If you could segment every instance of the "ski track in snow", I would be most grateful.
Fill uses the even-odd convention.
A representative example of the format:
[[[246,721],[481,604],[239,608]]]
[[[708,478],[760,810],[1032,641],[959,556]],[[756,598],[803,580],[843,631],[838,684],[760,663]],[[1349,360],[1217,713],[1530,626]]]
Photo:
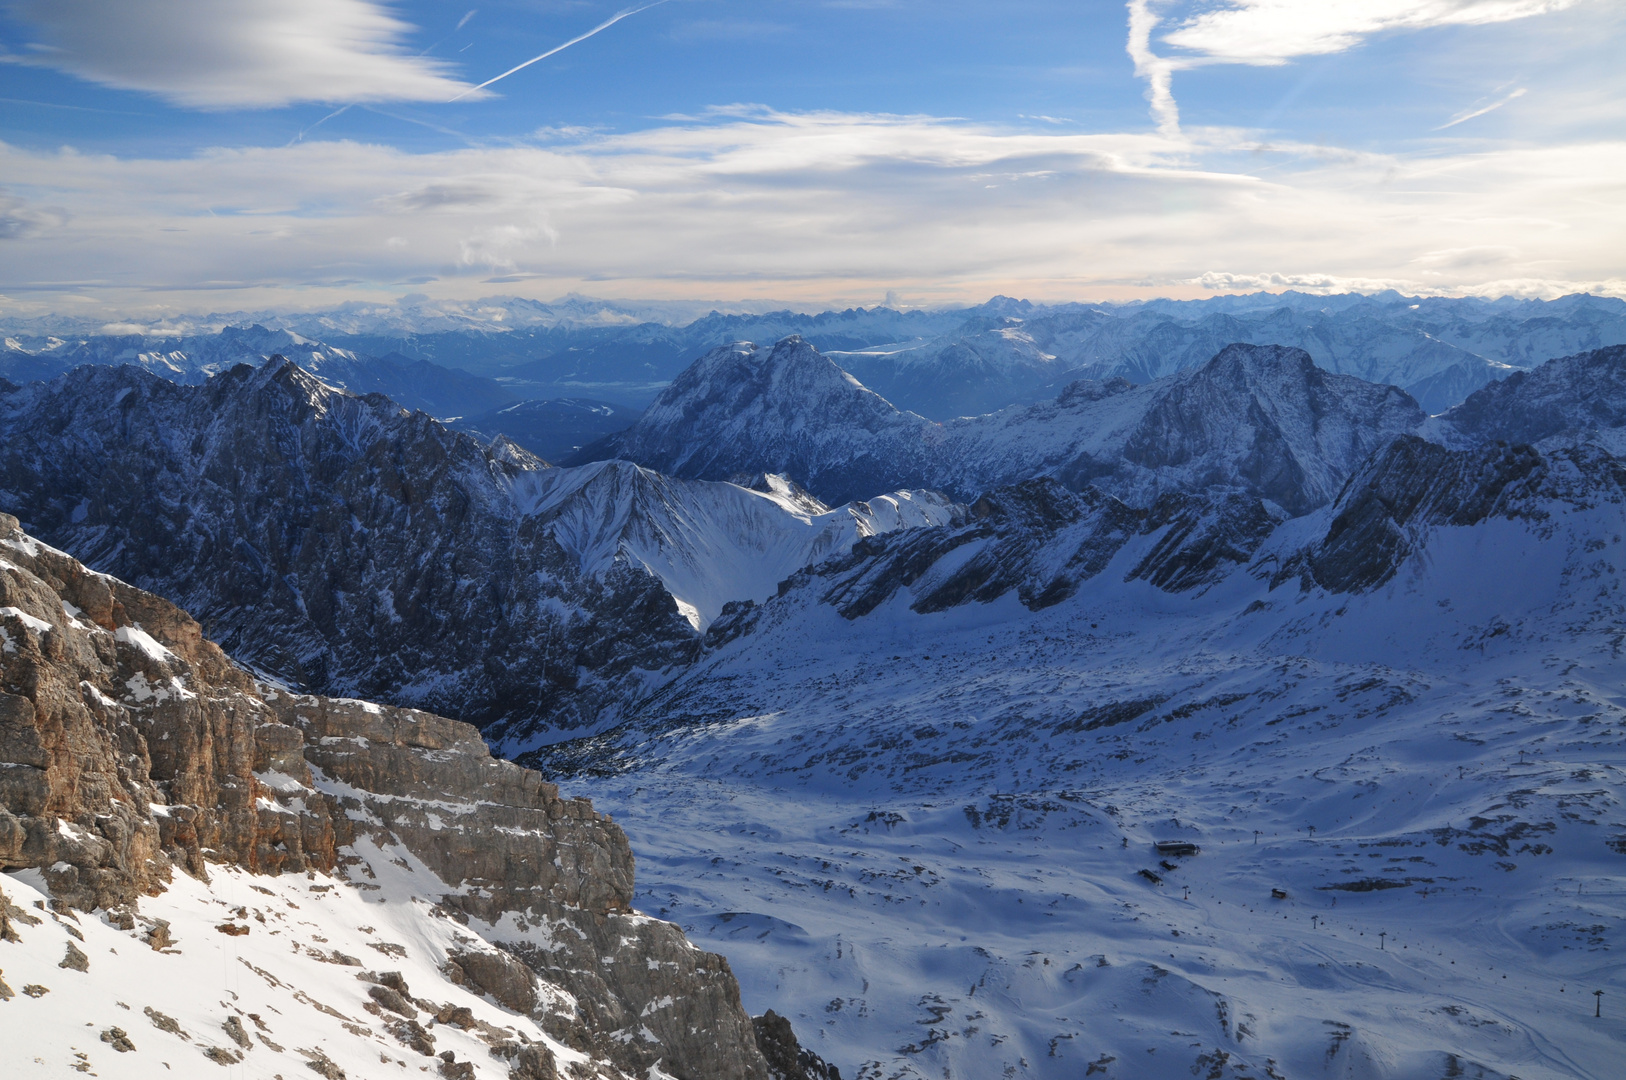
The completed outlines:
[[[664,693],[650,721],[568,786],[616,816],[639,854],[639,908],[680,923],[698,943],[728,956],[753,1014],[770,1007],[790,1017],[804,1043],[852,1077],[1592,1077],[1618,1077],[1626,979],[1613,955],[1626,906],[1626,767],[1618,508],[1605,505],[1546,524],[1500,521],[1436,531],[1425,553],[1373,595],[1338,597],[1267,586],[1240,573],[1200,595],[1175,596],[1121,579],[1153,537],[1134,542],[1068,603],[1032,614],[1010,597],[924,616],[908,611],[908,592],[855,623],[810,600],[783,608]],[[1164,859],[1154,840],[1194,840],[1201,855]]]

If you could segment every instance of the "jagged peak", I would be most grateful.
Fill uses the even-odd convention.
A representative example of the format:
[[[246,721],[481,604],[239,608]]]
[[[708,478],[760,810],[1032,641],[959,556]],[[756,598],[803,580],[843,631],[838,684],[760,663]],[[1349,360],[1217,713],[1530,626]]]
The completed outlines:
[[[753,401],[764,392],[783,388],[796,394],[796,400],[780,402],[784,407],[814,408],[813,395],[850,396],[876,415],[910,416],[864,385],[800,335],[792,334],[767,347],[744,341],[712,349],[685,369],[656,399],[632,431],[670,421],[672,410],[683,409],[686,417],[697,400],[707,409],[729,400],[735,408],[744,402],[732,400],[741,394]]]
[[[1224,347],[1196,371],[1200,376],[1211,377],[1223,375],[1247,377],[1262,372],[1296,372],[1309,377],[1319,371],[1309,353],[1297,347],[1277,345],[1259,345],[1237,342]]]
[[[516,443],[506,435],[499,433],[490,443],[490,451],[492,459],[500,464],[513,467],[522,471],[536,471],[555,468],[552,464]]]
[[[228,374],[241,379],[240,387],[243,393],[251,395],[268,391],[280,394],[298,406],[322,412],[330,408],[336,399],[361,400],[357,395],[328,383],[284,355],[273,353],[259,369],[246,365],[236,365]],[[224,384],[228,391],[234,388],[233,381]]]

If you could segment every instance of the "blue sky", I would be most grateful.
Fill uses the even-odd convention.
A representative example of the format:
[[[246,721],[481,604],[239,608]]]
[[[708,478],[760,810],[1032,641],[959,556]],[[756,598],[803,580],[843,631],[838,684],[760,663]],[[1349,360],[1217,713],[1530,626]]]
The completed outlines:
[[[890,291],[920,304],[1003,292],[1048,299],[1100,299],[1283,287],[1542,294],[1626,291],[1618,256],[1626,239],[1625,6],[1606,0],[1139,0],[1127,3],[937,0],[665,0],[479,90],[471,88],[607,22],[626,7],[587,0],[385,4],[374,0],[16,0],[0,8],[0,310],[183,310],[307,306],[414,291],[459,298],[493,293],[873,302]]]

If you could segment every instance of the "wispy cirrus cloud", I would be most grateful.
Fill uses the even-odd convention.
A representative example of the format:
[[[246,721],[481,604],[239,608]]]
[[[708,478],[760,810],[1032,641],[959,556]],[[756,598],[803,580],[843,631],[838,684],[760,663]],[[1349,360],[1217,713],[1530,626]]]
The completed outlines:
[[[668,2],[668,0],[652,0],[641,5],[623,9],[587,31],[517,65],[477,85],[466,88],[450,99],[454,101],[479,93],[488,87],[530,66],[553,56],[600,33],[622,20]]]
[[[446,62],[410,53],[403,44],[413,28],[372,0],[14,0],[10,10],[41,35],[29,55],[7,57],[12,62],[52,67],[102,85],[151,93],[173,104],[198,109],[273,108],[298,102],[363,103],[442,101],[471,91]]]

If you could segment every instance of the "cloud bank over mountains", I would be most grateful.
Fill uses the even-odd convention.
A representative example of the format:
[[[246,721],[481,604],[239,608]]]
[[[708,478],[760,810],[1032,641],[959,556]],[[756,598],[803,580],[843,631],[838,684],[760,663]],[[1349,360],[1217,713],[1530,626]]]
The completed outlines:
[[[223,289],[245,292],[240,304],[321,303],[352,292],[431,283],[451,297],[532,280],[602,293],[608,281],[629,295],[769,295],[789,299],[881,295],[890,287],[929,301],[1016,290],[1038,297],[1124,297],[1152,290],[1282,287],[1556,295],[1574,290],[1623,293],[1617,256],[1626,213],[1626,143],[1462,154],[1416,162],[1380,155],[1324,155],[1314,147],[1279,147],[1269,155],[1280,167],[1261,176],[1227,168],[1227,157],[1258,157],[1216,132],[1210,145],[1149,135],[1025,134],[926,117],[753,112],[548,144],[418,153],[341,141],[213,152],[174,161],[0,149],[0,170],[30,195],[5,210],[15,222],[0,289],[15,304],[81,292],[132,307]]]

